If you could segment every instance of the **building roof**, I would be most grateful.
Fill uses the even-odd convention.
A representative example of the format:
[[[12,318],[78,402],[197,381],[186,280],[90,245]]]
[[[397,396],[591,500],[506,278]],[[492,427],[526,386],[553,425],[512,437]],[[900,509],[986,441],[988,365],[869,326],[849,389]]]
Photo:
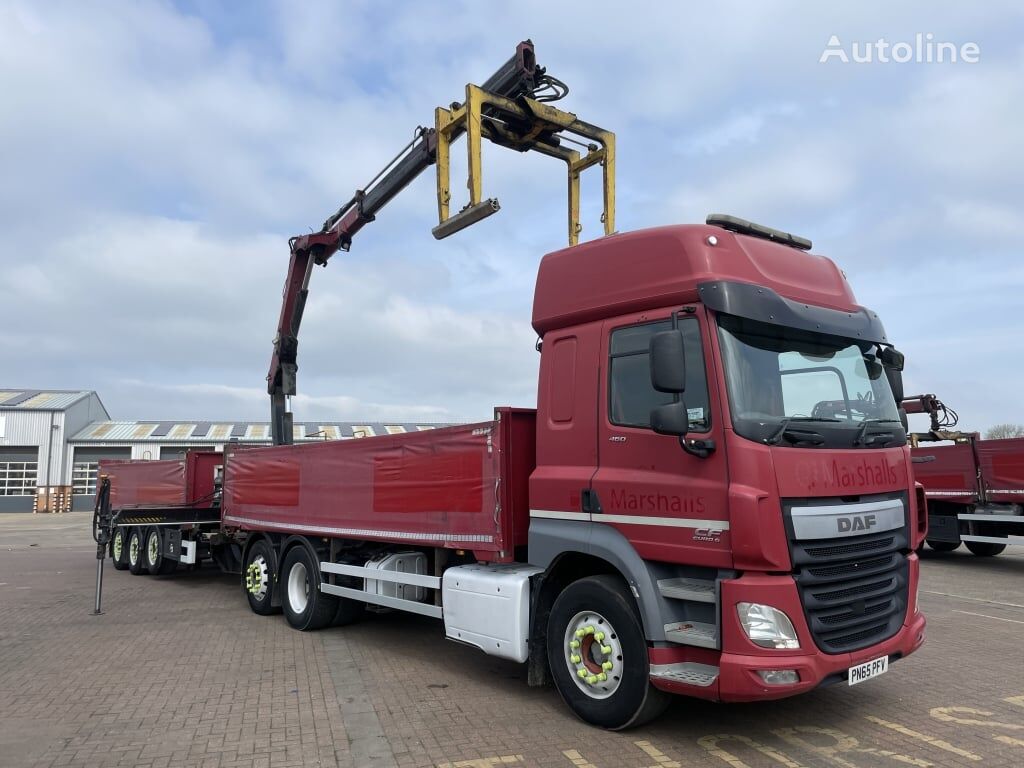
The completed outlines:
[[[95,394],[95,392],[79,390],[43,390],[21,389],[2,389],[0,393],[0,409],[59,411],[65,410],[78,401]]]
[[[204,445],[221,444],[236,440],[242,443],[269,443],[271,439],[270,422],[212,421],[179,421],[99,421],[91,423],[70,438],[69,442],[82,444],[119,442],[128,443],[154,443],[182,445]],[[334,422],[318,421],[297,423],[293,425],[295,441],[309,442],[332,439],[345,439],[428,430],[449,425],[437,423],[375,422]]]

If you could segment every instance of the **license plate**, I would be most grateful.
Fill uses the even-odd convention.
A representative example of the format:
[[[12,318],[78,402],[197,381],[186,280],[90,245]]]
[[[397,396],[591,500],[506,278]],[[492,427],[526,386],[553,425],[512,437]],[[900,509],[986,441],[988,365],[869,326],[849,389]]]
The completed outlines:
[[[888,656],[884,656],[849,668],[848,684],[852,686],[885,673],[888,668]]]

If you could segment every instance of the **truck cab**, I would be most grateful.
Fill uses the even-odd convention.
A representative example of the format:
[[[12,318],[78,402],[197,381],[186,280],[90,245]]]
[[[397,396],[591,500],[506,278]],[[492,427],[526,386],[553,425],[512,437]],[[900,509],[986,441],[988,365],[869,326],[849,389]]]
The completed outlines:
[[[530,478],[529,561],[558,584],[592,573],[619,573],[629,584],[647,643],[651,683],[656,689],[723,701],[779,698],[837,681],[857,682],[922,645],[925,622],[917,607],[918,548],[927,523],[923,500],[914,485],[904,415],[900,413],[902,357],[891,347],[877,314],[858,305],[843,272],[827,258],[807,252],[811,243],[726,216],[705,225],[670,226],[614,235],[548,254],[539,267],[532,324],[541,339],[536,468]],[[548,631],[550,669],[565,697],[566,674],[576,682],[575,710],[597,709],[616,692],[572,642]]]

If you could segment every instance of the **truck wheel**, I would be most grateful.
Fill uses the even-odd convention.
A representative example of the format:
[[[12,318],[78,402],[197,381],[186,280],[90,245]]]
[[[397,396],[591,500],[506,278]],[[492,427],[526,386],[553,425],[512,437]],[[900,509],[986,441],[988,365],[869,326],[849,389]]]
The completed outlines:
[[[337,597],[337,608],[331,626],[346,626],[360,621],[364,617],[366,604],[356,600],[341,597]]]
[[[128,543],[124,528],[117,527],[114,532],[111,539],[111,556],[114,568],[117,570],[125,570],[129,568],[128,557]]]
[[[955,550],[960,547],[960,542],[951,542],[932,540],[928,540],[927,543],[931,549],[937,552],[950,552]]]
[[[274,559],[272,549],[265,540],[260,540],[251,547],[246,557],[246,564],[243,572],[246,595],[250,607],[253,612],[260,615],[269,615],[280,612],[280,608],[272,605],[273,590],[277,577],[274,567]]]
[[[304,631],[322,628],[333,620],[337,607],[336,599],[320,591],[319,569],[305,546],[300,545],[292,548],[286,556],[282,570],[283,610],[286,619],[293,628]]]
[[[145,568],[150,575],[157,575],[161,572],[161,568],[163,560],[162,551],[162,538],[160,529],[156,527],[147,529],[143,539],[144,543],[143,558]]]
[[[133,527],[128,538],[128,557],[129,571],[134,575],[139,575],[147,572],[145,566],[143,559],[143,553],[144,545],[141,530],[137,527]]]
[[[669,703],[669,695],[650,685],[647,645],[632,597],[621,579],[606,574],[582,579],[569,585],[554,601],[547,628],[547,648],[549,665],[558,691],[568,706],[584,721],[609,729],[617,730],[639,725],[659,715]]]
[[[1007,545],[988,542],[984,542],[966,541],[965,544],[969,551],[976,556],[983,557],[989,557],[998,555],[1005,550]]]

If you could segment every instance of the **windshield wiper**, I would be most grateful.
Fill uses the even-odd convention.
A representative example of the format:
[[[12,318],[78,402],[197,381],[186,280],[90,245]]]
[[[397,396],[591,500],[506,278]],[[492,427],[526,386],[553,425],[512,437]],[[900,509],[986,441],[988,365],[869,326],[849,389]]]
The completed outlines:
[[[882,432],[871,434],[871,441],[865,440],[866,433],[869,426],[873,424],[890,423],[902,423],[896,419],[865,419],[860,424],[853,442],[853,446],[863,445],[867,446],[878,442],[878,438],[886,437],[885,442],[894,438],[893,432]]]
[[[794,442],[806,442],[818,445],[823,443],[824,439],[819,433],[809,430],[790,429],[790,423],[795,421],[802,422],[839,422],[841,419],[802,417],[795,416],[783,418],[778,427],[764,442],[770,445],[777,445],[784,436],[795,437]]]

